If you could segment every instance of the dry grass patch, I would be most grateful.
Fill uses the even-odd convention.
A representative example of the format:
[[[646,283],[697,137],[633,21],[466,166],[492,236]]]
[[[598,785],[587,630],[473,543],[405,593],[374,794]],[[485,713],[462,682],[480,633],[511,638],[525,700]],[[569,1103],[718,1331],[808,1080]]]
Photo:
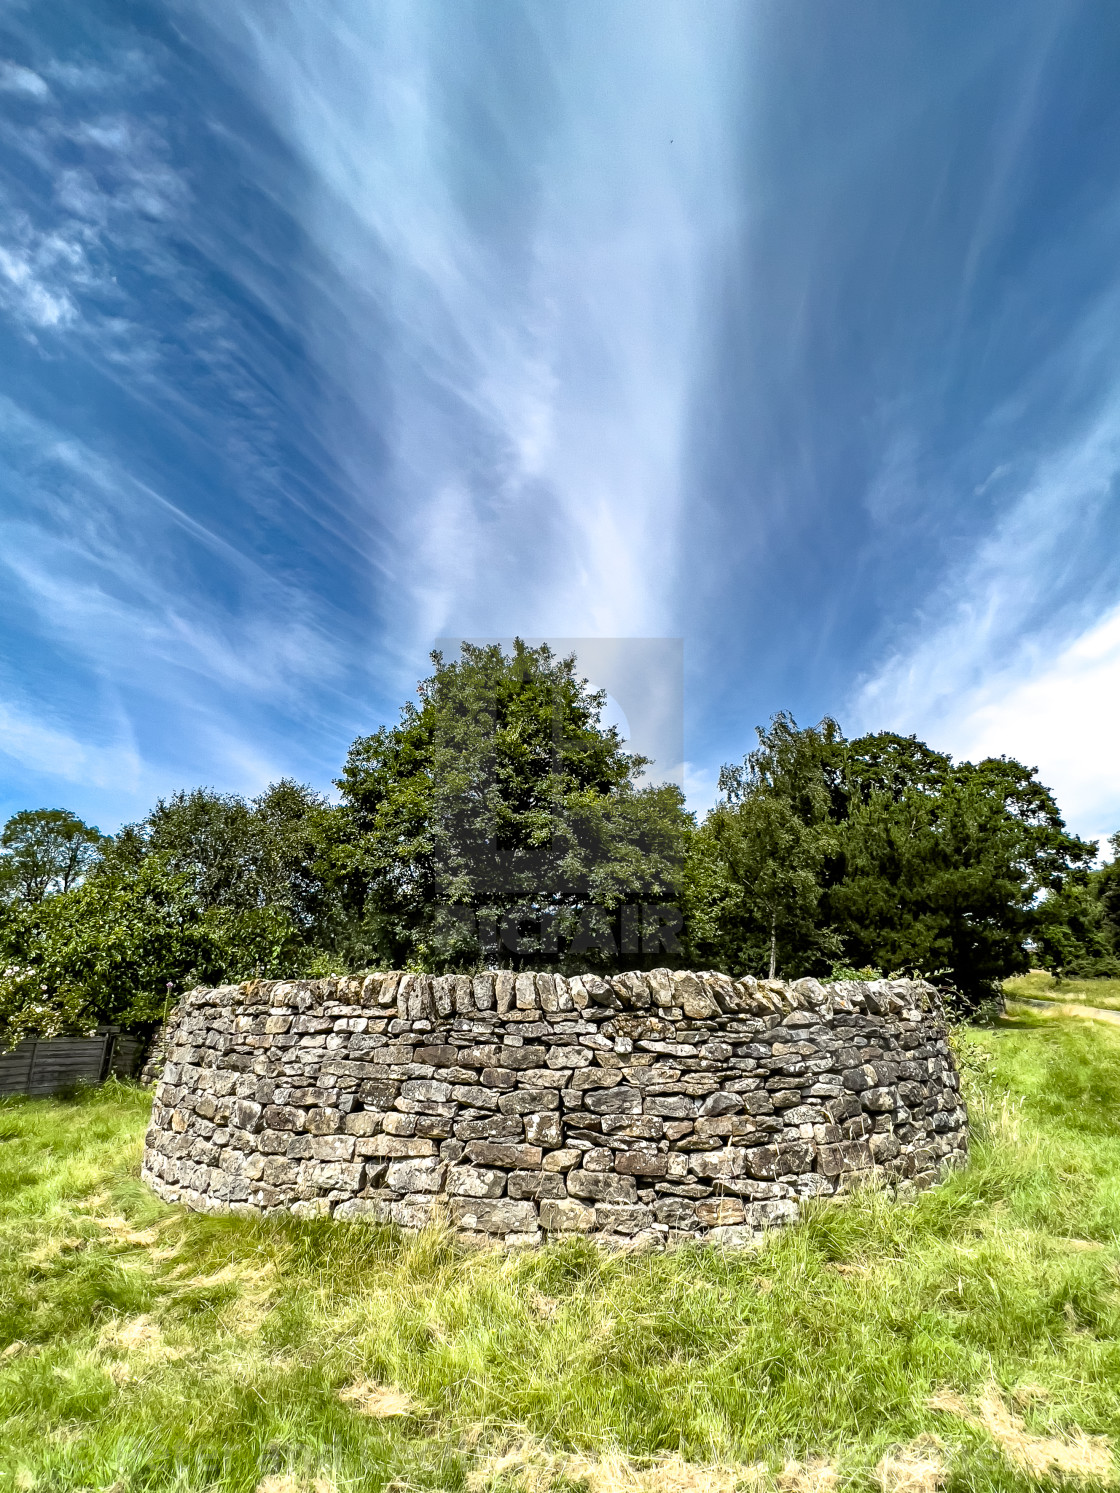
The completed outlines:
[[[775,1483],[780,1493],[831,1493],[838,1487],[838,1474],[830,1463],[819,1458],[805,1463],[788,1461]]]
[[[950,1391],[944,1391],[934,1396],[929,1403],[931,1409],[956,1416],[985,1431],[1014,1466],[1034,1478],[1044,1478],[1054,1473],[1087,1481],[1108,1482],[1112,1479],[1113,1465],[1110,1441],[1105,1437],[1092,1437],[1075,1427],[1068,1436],[1039,1436],[1028,1431],[1023,1420],[1010,1409],[994,1385],[990,1385],[982,1394],[974,1411],[961,1397]],[[1025,1386],[1026,1399],[1040,1397],[1035,1386]]]
[[[106,1371],[113,1382],[119,1386],[129,1382],[156,1363],[172,1361],[188,1356],[190,1349],[168,1345],[165,1341],[160,1326],[148,1313],[127,1319],[116,1319],[103,1329],[98,1339],[98,1349],[105,1354],[114,1355],[106,1365]]]
[[[884,1456],[874,1470],[882,1493],[936,1493],[945,1481],[946,1469],[941,1455],[942,1447],[938,1439],[924,1434],[899,1450]]]
[[[333,1480],[323,1477],[315,1477],[309,1481],[290,1473],[266,1476],[257,1485],[254,1493],[338,1493],[337,1486]]]
[[[408,1394],[396,1388],[377,1384],[362,1377],[337,1392],[339,1399],[352,1407],[360,1414],[379,1419],[395,1418],[415,1414],[419,1408]]]
[[[748,1493],[771,1485],[761,1465],[705,1464],[690,1462],[674,1453],[644,1463],[615,1451],[592,1456],[584,1453],[570,1454],[552,1452],[538,1443],[523,1443],[483,1458],[467,1476],[469,1493],[480,1493],[511,1484],[524,1493],[545,1493],[560,1482],[584,1484],[591,1493]]]

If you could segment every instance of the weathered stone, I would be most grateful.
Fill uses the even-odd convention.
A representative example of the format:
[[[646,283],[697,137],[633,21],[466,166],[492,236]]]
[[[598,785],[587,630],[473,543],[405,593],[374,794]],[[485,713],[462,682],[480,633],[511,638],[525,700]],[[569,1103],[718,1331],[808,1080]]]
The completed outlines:
[[[760,1230],[795,1216],[799,1199],[826,1196],[869,1180],[920,1189],[967,1155],[966,1121],[936,993],[913,981],[783,984],[666,970],[601,978],[505,972],[469,977],[390,974],[316,981],[268,982],[192,993],[172,1017],[141,1173],[165,1198],[209,1211],[290,1210],[301,1216],[365,1217],[414,1229],[445,1213],[468,1239],[525,1247],[549,1232],[583,1231],[649,1248],[682,1233],[703,1234],[728,1246],[753,1242]]]
[[[589,1199],[599,1202],[636,1202],[637,1198],[635,1183],[632,1178],[612,1173],[589,1172],[581,1169],[574,1169],[567,1174],[567,1190],[570,1196],[582,1199]]]
[[[595,1227],[595,1210],[574,1200],[542,1201],[540,1208],[540,1222],[542,1227],[551,1232],[591,1232]]]
[[[451,1099],[452,1089],[451,1084],[434,1080],[407,1080],[401,1084],[400,1097],[408,1100],[419,1101],[429,1101],[443,1104]]]
[[[625,1086],[619,1086],[615,1088],[590,1090],[586,1093],[583,1101],[586,1108],[596,1114],[640,1114],[642,1110],[642,1095],[638,1089]]]
[[[392,1190],[403,1193],[422,1192],[438,1192],[442,1190],[447,1171],[447,1165],[432,1156],[408,1160],[390,1162],[387,1173],[387,1184]]]
[[[557,1199],[568,1197],[563,1175],[556,1172],[546,1172],[542,1170],[521,1170],[508,1173],[507,1192],[511,1198],[540,1200],[548,1198]]]
[[[604,1232],[632,1235],[650,1226],[654,1219],[653,1209],[646,1204],[600,1203],[595,1204],[596,1228]]]
[[[578,1150],[570,1148],[565,1148],[545,1153],[542,1164],[545,1171],[566,1171],[579,1164],[583,1153]]]
[[[336,1134],[342,1127],[343,1118],[339,1110],[322,1108],[312,1108],[305,1114],[304,1129],[311,1135],[323,1136]]]
[[[629,1150],[616,1153],[614,1160],[615,1170],[620,1173],[641,1176],[660,1177],[665,1175],[667,1167],[667,1157],[653,1148],[640,1146]]]
[[[505,1191],[507,1172],[469,1164],[450,1168],[447,1174],[447,1190],[450,1195],[480,1198],[499,1198]]]
[[[499,1101],[499,1108],[502,1113],[524,1115],[547,1110],[556,1110],[559,1106],[559,1099],[556,1091],[552,1089],[518,1089],[502,1095]]]
[[[544,1114],[526,1114],[523,1119],[525,1137],[526,1141],[544,1147],[561,1147],[563,1137],[559,1116],[552,1112]]]
[[[366,1138],[356,1138],[355,1143],[356,1153],[364,1156],[377,1157],[418,1157],[434,1155],[435,1147],[433,1140],[425,1138],[410,1138],[380,1134]]]
[[[230,1124],[238,1129],[253,1133],[261,1130],[267,1122],[262,1119],[262,1105],[248,1100],[240,1099],[233,1103],[230,1110]],[[269,1128],[278,1128],[270,1125]]]
[[[457,1197],[449,1200],[449,1211],[453,1222],[464,1228],[494,1234],[536,1230],[538,1223],[537,1210],[532,1202],[501,1199],[490,1201]]]
[[[466,1155],[469,1161],[488,1166],[499,1166],[513,1168],[540,1167],[542,1156],[541,1148],[533,1145],[484,1141],[471,1141],[466,1147]]]

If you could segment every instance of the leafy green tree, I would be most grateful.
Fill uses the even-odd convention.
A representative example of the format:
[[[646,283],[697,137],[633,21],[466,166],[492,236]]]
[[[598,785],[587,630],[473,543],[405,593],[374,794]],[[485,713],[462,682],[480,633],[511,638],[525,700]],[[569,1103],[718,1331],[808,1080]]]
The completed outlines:
[[[1078,878],[1069,877],[1060,891],[1048,894],[1039,904],[1032,933],[1032,946],[1036,962],[1051,971],[1058,978],[1091,978],[1120,976],[1120,960],[1113,945],[1101,900],[1095,894],[1092,873]]]
[[[767,729],[758,728],[759,745],[741,764],[723,767],[719,781],[722,798],[693,839],[686,881],[689,949],[695,963],[715,963],[736,973],[750,970],[798,974],[831,961],[841,950],[834,932],[821,922],[820,907],[827,865],[838,845],[834,820],[843,739],[836,723],[827,717],[815,728],[799,729],[791,716],[780,712]]]
[[[1109,841],[1113,854],[1113,859],[1090,876],[1090,889],[1101,910],[1101,928],[1104,937],[1114,955],[1120,960],[1120,832],[1111,835]]]
[[[957,765],[914,740],[882,733],[847,743],[845,759],[848,811],[840,826],[839,851],[822,911],[842,938],[847,959],[888,969],[947,970],[969,1004],[985,998],[1000,978],[1027,969],[1031,936],[1039,930],[1046,899],[1061,893],[1093,857],[1094,846],[1068,833],[1053,797],[1030,768],[1004,757]]]
[[[93,875],[76,888],[38,902],[5,908],[0,922],[0,1046],[9,1046],[32,1030],[44,1036],[82,1031],[108,1021],[134,1028],[156,1023],[165,1008],[169,983],[178,991],[189,977],[210,981],[290,973],[301,965],[302,949],[296,928],[283,909],[266,907],[243,910],[201,908],[188,874],[171,869],[162,857],[148,854],[133,872]]]
[[[669,903],[674,894],[690,821],[678,788],[641,786],[646,759],[627,753],[615,729],[599,722],[605,698],[576,675],[574,658],[557,659],[546,646],[528,647],[519,640],[509,656],[498,647],[465,645],[453,663],[433,653],[434,673],[418,687],[419,704],[406,704],[399,723],[353,742],[339,783],[348,828],[334,854],[350,903],[361,910],[361,956],[393,963],[412,961],[432,969],[472,967],[483,953],[517,967],[557,967],[565,958],[611,964],[619,952],[614,920],[624,905]]]
[[[107,872],[135,870],[147,856],[156,855],[171,870],[185,875],[201,908],[241,912],[268,907],[283,909],[311,942],[329,919],[329,895],[323,881],[330,864],[323,859],[323,846],[329,841],[325,828],[335,810],[314,789],[285,778],[252,800],[203,788],[161,799],[143,822],[125,827],[102,855],[102,869]]]
[[[102,842],[100,833],[68,811],[59,808],[20,811],[8,820],[0,836],[0,894],[31,904],[42,901],[47,896],[68,891],[79,883],[96,857]]]

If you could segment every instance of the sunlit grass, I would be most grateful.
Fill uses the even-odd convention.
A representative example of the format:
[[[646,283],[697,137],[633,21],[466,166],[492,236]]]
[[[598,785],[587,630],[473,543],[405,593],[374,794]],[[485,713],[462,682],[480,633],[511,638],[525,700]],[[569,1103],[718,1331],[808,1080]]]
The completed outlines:
[[[1056,980],[1049,972],[1033,971],[1026,975],[1015,977],[1003,982],[1006,995],[1065,1002],[1070,1001],[1113,1010],[1120,1010],[1120,979],[1068,979]]]
[[[949,1388],[973,1405],[993,1382],[1006,1398],[1029,1386],[1021,1413],[1033,1431],[1120,1436],[1120,1033],[1085,1023],[1029,1019],[959,1036],[976,1126],[972,1165],[939,1188],[907,1202],[869,1193],[817,1208],[750,1256],[694,1247],[667,1257],[607,1255],[580,1241],[526,1254],[469,1254],[435,1231],[411,1240],[364,1226],[188,1217],[152,1199],[136,1178],[150,1095],[120,1086],[68,1100],[0,1104],[0,1372],[0,1489],[210,1490],[301,1489],[459,1488],[510,1444],[596,1456],[616,1448],[640,1460],[676,1451],[691,1463],[765,1464],[776,1473],[790,1459],[826,1458],[852,1487],[878,1487],[870,1472],[885,1452],[926,1432],[940,1436],[951,1489],[1038,1487],[1006,1458],[978,1421],[929,1408],[930,1394]],[[378,1420],[338,1397],[357,1378],[398,1390],[409,1412]]]

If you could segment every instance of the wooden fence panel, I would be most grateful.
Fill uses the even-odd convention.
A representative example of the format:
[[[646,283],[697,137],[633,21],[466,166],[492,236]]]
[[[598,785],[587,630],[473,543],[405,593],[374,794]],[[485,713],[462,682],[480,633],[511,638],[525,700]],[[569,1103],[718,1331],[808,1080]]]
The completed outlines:
[[[111,1073],[122,1078],[134,1076],[143,1056],[144,1044],[133,1035],[100,1030],[95,1036],[86,1038],[58,1037],[50,1039],[27,1038],[8,1053],[0,1053],[0,1096],[20,1094],[49,1095],[78,1082],[99,1083]]]

